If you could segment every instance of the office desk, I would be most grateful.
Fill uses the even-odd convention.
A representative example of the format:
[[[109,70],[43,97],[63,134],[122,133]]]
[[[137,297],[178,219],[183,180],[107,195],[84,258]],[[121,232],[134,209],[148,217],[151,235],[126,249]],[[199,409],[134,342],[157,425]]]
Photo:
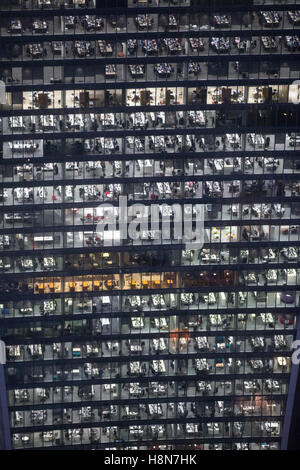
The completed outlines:
[[[249,363],[250,367],[255,370],[262,370],[264,367],[263,361],[259,360],[250,360]]]
[[[264,430],[270,435],[278,435],[279,431],[279,423],[277,422],[266,422],[261,424],[261,430],[264,431]]]
[[[280,389],[280,385],[278,381],[271,379],[266,379],[265,382],[266,389],[269,391],[279,391]]]
[[[161,124],[165,125],[166,120],[165,119],[165,112],[151,112],[149,113],[152,123],[155,124],[157,122],[161,122]],[[160,139],[164,139],[159,136],[155,136]]]
[[[152,393],[158,395],[162,395],[166,394],[167,390],[167,385],[162,384],[158,382],[150,382],[150,388]]]
[[[270,27],[279,26],[281,19],[279,13],[278,13],[275,11],[260,11],[260,16],[262,21],[265,26]]]
[[[300,10],[296,10],[294,11],[288,11],[287,13],[288,19],[289,19],[291,23],[296,25],[300,24]]]
[[[231,22],[231,20],[230,16],[226,15],[213,15],[213,19],[212,20],[215,27],[229,27]]]
[[[73,49],[76,54],[80,57],[89,56],[92,52],[92,46],[90,42],[86,41],[75,41],[74,44]]]
[[[139,425],[135,425],[133,426],[129,426],[129,434],[135,436],[135,437],[139,437],[143,435],[144,433],[144,431],[143,426]]]
[[[260,315],[263,323],[268,324],[273,324],[274,322],[274,315],[273,317],[272,313],[261,313]]]
[[[65,24],[65,28],[67,29],[71,29],[75,28],[77,22],[77,18],[74,16],[65,16],[64,18]]]
[[[21,270],[33,270],[34,266],[33,261],[31,258],[21,258],[18,262],[18,264]]]
[[[32,345],[28,345],[27,347],[28,351],[32,357],[33,358],[38,358],[43,356],[42,345],[40,344],[36,344]]]
[[[48,26],[47,27],[47,22],[43,20],[35,20],[32,24],[33,33],[34,32],[43,33],[47,32]]]
[[[197,434],[199,431],[199,425],[197,424],[192,423],[188,423],[184,426],[186,426],[186,430],[187,434]]]
[[[212,325],[217,326],[221,326],[222,324],[222,318],[220,314],[210,314],[209,316],[209,320],[211,324]]]
[[[163,414],[163,412],[161,404],[149,404],[148,407],[148,411],[151,417],[152,416],[162,416]]]
[[[136,51],[137,47],[137,40],[135,39],[128,39],[127,42],[127,49],[129,53],[129,54],[133,54]]]
[[[262,36],[261,39],[264,49],[268,50],[269,51],[273,50],[277,50],[278,46],[278,42],[276,39],[276,38],[268,36]]]
[[[300,46],[300,36],[285,36],[285,39],[284,37],[286,47],[291,51],[299,50]]]
[[[86,16],[82,17],[82,23],[84,27],[87,31],[98,31],[104,28],[104,21],[102,17],[97,17],[89,15],[84,15]]]
[[[202,350],[208,350],[209,348],[209,343],[207,337],[196,337],[194,338],[196,345],[197,349],[201,351]]]
[[[152,365],[151,367],[153,371],[157,374],[164,373],[166,372],[166,369],[165,364],[163,360],[154,360],[153,362],[152,360]]]
[[[265,138],[260,134],[256,134],[252,133],[248,135],[248,142],[253,146],[259,147],[260,148],[264,148],[265,144]]]
[[[178,28],[178,24],[176,19],[174,15],[169,15],[168,20],[168,29],[176,29]]]
[[[238,134],[226,134],[226,138],[231,146],[234,148],[238,148],[240,145],[241,140],[241,136]]]
[[[212,37],[210,44],[213,50],[220,53],[228,53],[230,50],[230,39],[225,37]]]
[[[134,375],[141,374],[142,372],[142,367],[140,362],[138,361],[134,361],[129,363],[129,369],[130,375]]]
[[[187,114],[188,119],[190,123],[196,125],[201,126],[205,126],[206,122],[206,120],[205,115],[203,111],[188,111]]]
[[[20,20],[11,20],[8,30],[11,34],[17,34],[22,33],[22,24]]]
[[[256,380],[245,381],[243,382],[244,390],[248,393],[252,391],[256,391],[258,389],[258,385],[256,381]]]
[[[197,381],[196,383],[197,387],[197,390],[203,392],[208,392],[212,390],[210,382],[201,381]]]
[[[167,182],[165,183],[156,183],[157,188],[160,195],[172,195],[172,191],[170,185],[171,184]]]
[[[180,300],[182,304],[187,305],[192,305],[194,302],[194,294],[192,293],[181,293],[180,296]]]
[[[154,54],[158,52],[158,46],[156,40],[152,39],[154,40],[141,40],[140,43],[142,49],[145,54],[150,54],[148,55]]]
[[[216,297],[214,293],[209,293],[208,295],[204,295],[203,298],[205,302],[209,305],[215,304],[216,302]]]
[[[140,341],[136,340],[129,340],[128,342],[128,346],[129,350],[133,353],[137,353],[142,351],[143,349],[143,347]]]
[[[21,353],[20,346],[18,345],[15,346],[13,345],[9,346],[7,346],[7,352],[10,359],[17,359],[21,357]]]
[[[191,49],[195,52],[199,51],[204,50],[204,42],[202,38],[189,38],[189,41]]]
[[[146,66],[137,64],[138,65],[129,65],[128,67],[130,72],[133,78],[134,77],[140,78],[144,76],[145,71],[145,67]]]
[[[173,71],[173,67],[169,64],[165,63],[159,63],[154,66],[154,70],[159,76],[160,77],[169,77]]]
[[[150,15],[146,14],[140,14],[135,17],[135,22],[139,30],[151,29],[153,24],[153,20]]]
[[[100,120],[103,127],[114,127],[116,124],[115,118],[115,114],[111,113],[107,113],[105,114],[100,114]],[[110,143],[110,148],[112,148],[111,141]]]
[[[161,425],[150,425],[151,434],[154,436],[162,437],[166,431],[165,426]]]
[[[41,44],[39,43],[35,43],[37,44],[30,44],[27,46],[26,47],[26,52],[34,58],[43,56],[44,54],[43,48]]]
[[[205,358],[201,359],[197,358],[195,360],[195,367],[196,371],[200,372],[203,371],[208,371],[209,369],[209,367],[206,359]]]
[[[153,349],[156,351],[165,351],[167,348],[164,338],[157,338],[159,339],[154,338],[152,342],[153,344]]]
[[[176,38],[167,38],[163,39],[164,46],[166,46],[169,53],[172,54],[176,54],[181,52],[182,50],[180,39]]]
[[[105,65],[105,76],[109,78],[116,78],[117,76],[116,66],[113,64],[109,64]]]
[[[32,200],[33,200],[33,189],[31,188],[15,188],[14,190],[14,194],[15,198],[19,201],[28,202]]]
[[[110,383],[112,384],[104,384],[104,390],[107,392],[116,392],[117,388],[117,384],[116,384]]]
[[[98,40],[98,45],[100,53],[100,54],[105,56],[112,55],[113,51],[113,47],[112,43],[110,43],[106,41],[102,40]]]
[[[146,116],[146,113],[140,112],[136,112],[138,113],[134,113],[130,114],[130,118],[132,122],[133,127],[145,127],[146,123],[148,123],[148,120]]]
[[[132,327],[136,329],[142,329],[144,326],[144,321],[142,317],[132,317],[131,320]]]
[[[251,337],[249,340],[250,345],[252,346],[253,350],[264,350],[265,346],[265,341],[264,337]]]
[[[42,302],[40,309],[41,310],[43,314],[49,314],[55,311],[57,306],[56,301],[49,299],[51,300],[46,300]]]
[[[16,129],[16,128],[20,129],[24,129],[25,127],[24,123],[23,116],[11,116],[13,117],[9,117],[9,124],[12,129]]]

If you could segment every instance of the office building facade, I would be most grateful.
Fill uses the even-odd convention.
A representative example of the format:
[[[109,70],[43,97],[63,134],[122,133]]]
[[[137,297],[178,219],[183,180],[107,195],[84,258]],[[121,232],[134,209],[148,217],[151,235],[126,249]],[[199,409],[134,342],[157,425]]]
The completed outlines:
[[[6,346],[5,377],[1,381],[0,404],[4,410],[2,445],[16,449],[88,449],[255,450],[288,448],[295,415],[298,368],[292,361],[293,344],[298,334],[299,289],[300,135],[299,131],[300,67],[300,1],[270,1],[134,0],[109,2],[92,0],[2,0],[1,5],[1,49],[0,73],[5,89],[1,120],[0,267],[0,336]],[[179,234],[183,221],[199,235],[197,243],[184,231]],[[128,206],[127,222],[121,221],[121,201]]]

